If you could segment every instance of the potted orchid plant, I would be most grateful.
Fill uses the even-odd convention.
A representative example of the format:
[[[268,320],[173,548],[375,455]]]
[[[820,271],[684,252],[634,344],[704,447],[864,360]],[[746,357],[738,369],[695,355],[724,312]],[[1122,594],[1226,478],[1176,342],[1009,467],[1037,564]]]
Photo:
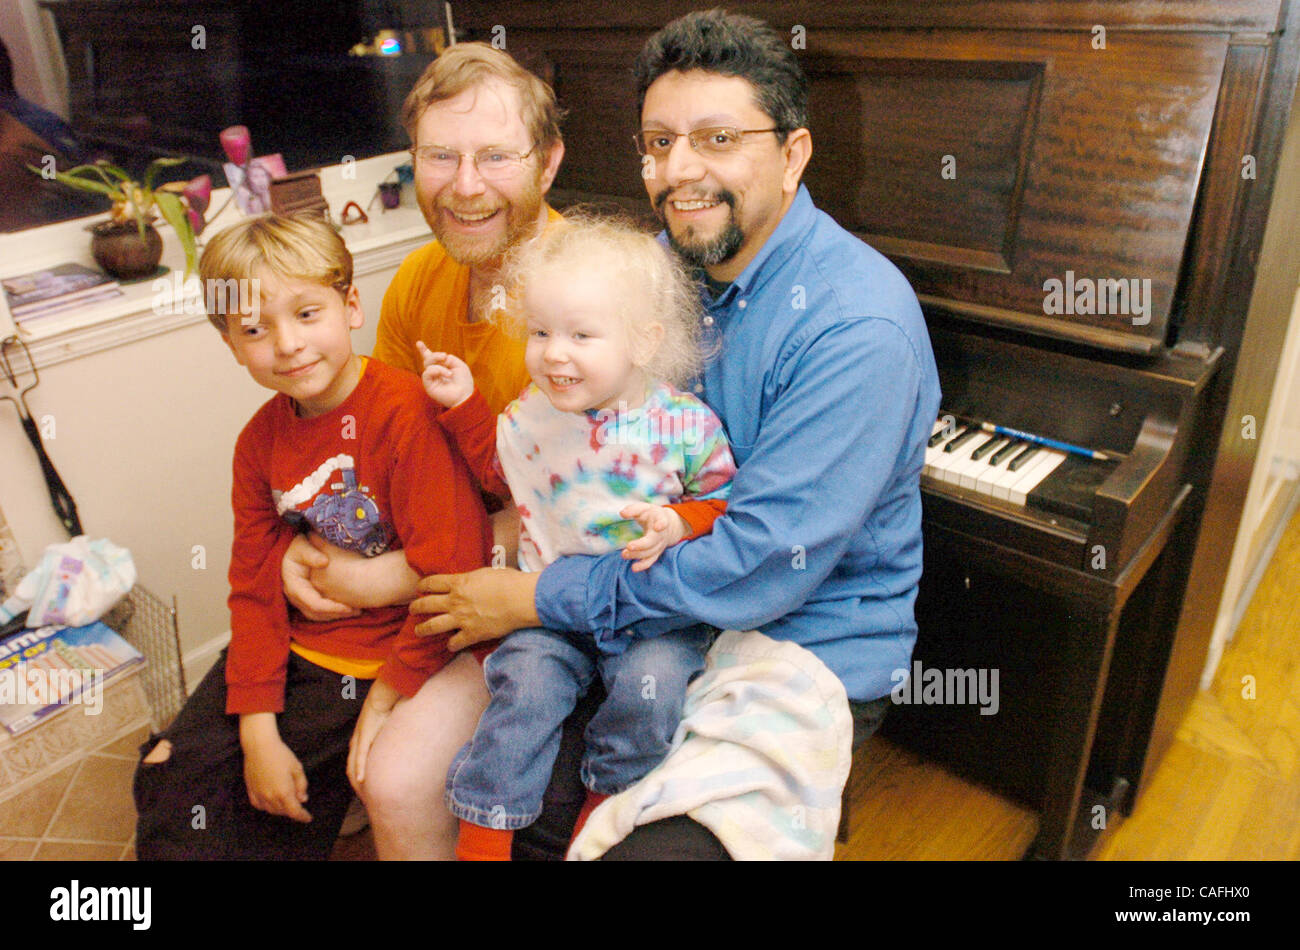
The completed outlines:
[[[109,220],[92,225],[92,254],[99,266],[115,277],[129,279],[147,276],[156,270],[162,251],[162,240],[153,226],[159,213],[175,230],[186,256],[186,277],[195,269],[197,254],[196,238],[203,230],[212,188],[211,178],[205,174],[186,182],[171,182],[155,185],[155,180],[161,169],[185,163],[187,158],[157,158],[149,165],[141,181],[135,181],[122,169],[104,160],[55,173],[56,180],[69,187],[110,197],[113,202]],[[36,174],[41,170],[28,166]]]

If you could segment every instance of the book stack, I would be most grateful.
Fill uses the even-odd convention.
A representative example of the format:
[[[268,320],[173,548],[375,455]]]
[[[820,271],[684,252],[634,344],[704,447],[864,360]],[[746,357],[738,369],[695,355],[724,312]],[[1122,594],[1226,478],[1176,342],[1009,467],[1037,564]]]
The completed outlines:
[[[1,281],[14,321],[19,325],[47,316],[121,295],[122,291],[117,281],[99,270],[76,263],[67,263],[30,273],[5,278]]]

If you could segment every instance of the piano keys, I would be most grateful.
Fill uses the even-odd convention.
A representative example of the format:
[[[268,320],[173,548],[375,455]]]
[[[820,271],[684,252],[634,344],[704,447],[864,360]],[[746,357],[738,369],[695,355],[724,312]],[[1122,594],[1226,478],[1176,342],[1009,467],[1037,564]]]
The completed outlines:
[[[937,489],[940,484],[969,491],[1013,505],[1066,516],[1084,522],[1091,518],[1093,493],[1119,464],[1118,460],[1090,459],[1016,438],[984,431],[975,422],[955,423],[951,414],[943,414],[935,422],[926,452],[921,485]]]

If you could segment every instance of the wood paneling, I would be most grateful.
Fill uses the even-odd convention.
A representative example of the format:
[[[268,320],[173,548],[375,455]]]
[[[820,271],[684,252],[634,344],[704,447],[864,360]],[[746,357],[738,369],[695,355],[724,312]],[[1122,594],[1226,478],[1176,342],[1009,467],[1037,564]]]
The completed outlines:
[[[1282,0],[1062,0],[927,0],[869,0],[847,3],[818,0],[772,0],[768,2],[727,3],[727,10],[758,17],[785,31],[797,23],[812,29],[938,29],[1089,30],[1103,24],[1108,31],[1163,29],[1178,31],[1271,31],[1278,28]],[[636,4],[603,6],[594,18],[591,4],[579,0],[491,2],[456,3],[456,27],[489,30],[495,24],[505,25],[508,34],[515,25],[552,30],[583,28],[656,29],[679,15],[708,6],[691,0],[645,0]]]
[[[819,34],[810,44],[806,64],[813,91],[814,158],[805,177],[814,195],[842,224],[893,257],[926,300],[961,313],[991,307],[1043,321],[1038,332],[1108,343],[1085,332],[1089,328],[1161,344],[1176,289],[1227,49],[1225,37],[1144,33],[1110,37],[1105,49],[1094,49],[1087,34],[1011,34],[979,33]],[[1099,293],[1091,303],[1068,288],[1116,287],[1102,281],[1122,281],[1126,300]],[[1047,281],[1060,281],[1065,312],[1047,302]],[[949,158],[956,177],[944,178],[944,160]]]

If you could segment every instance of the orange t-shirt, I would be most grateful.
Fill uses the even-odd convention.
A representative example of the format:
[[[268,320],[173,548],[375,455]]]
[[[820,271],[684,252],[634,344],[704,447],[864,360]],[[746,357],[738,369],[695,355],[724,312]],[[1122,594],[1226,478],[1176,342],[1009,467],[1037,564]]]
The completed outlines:
[[[419,374],[424,369],[414,342],[421,340],[432,350],[451,353],[463,359],[473,372],[475,383],[486,399],[494,414],[500,414],[508,403],[517,397],[529,381],[523,360],[524,342],[510,336],[492,321],[468,322],[470,268],[451,259],[438,241],[434,241],[405,257],[384,296],[373,357],[391,366]],[[562,218],[554,209],[548,209],[548,223]]]

